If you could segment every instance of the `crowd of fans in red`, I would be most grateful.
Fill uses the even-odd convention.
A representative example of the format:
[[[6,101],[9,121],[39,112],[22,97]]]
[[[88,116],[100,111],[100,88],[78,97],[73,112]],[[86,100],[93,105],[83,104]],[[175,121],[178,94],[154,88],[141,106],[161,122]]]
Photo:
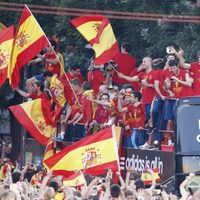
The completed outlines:
[[[176,107],[176,101],[180,98],[182,98],[200,95],[200,55],[197,62],[186,65],[182,49],[178,52],[172,47],[168,48],[169,51],[164,59],[153,59],[150,57],[143,58],[141,65],[136,68],[136,59],[130,55],[131,49],[129,44],[122,45],[120,54],[107,63],[101,66],[95,66],[91,60],[86,82],[81,74],[81,67],[76,64],[70,64],[68,72],[61,76],[60,69],[60,55],[55,56],[52,49],[57,45],[52,41],[50,46],[46,48],[46,53],[31,61],[29,64],[35,64],[39,62],[45,62],[45,73],[37,75],[27,80],[26,88],[26,92],[18,88],[16,91],[24,97],[34,99],[40,98],[55,99],[63,108],[58,129],[58,134],[55,139],[73,142],[114,124],[122,127],[123,135],[123,144],[125,147],[147,149],[157,147],[162,143],[172,145],[174,137],[173,132],[174,128],[173,124]],[[0,184],[0,200],[31,199],[42,199],[46,200],[55,199],[106,199],[115,200],[120,199],[124,200],[143,199],[177,199],[177,196],[167,193],[164,186],[161,190],[156,189],[155,177],[151,170],[147,170],[152,176],[152,183],[149,188],[145,188],[145,186],[139,175],[135,173],[132,169],[128,169],[125,182],[122,178],[120,172],[116,173],[120,181],[120,185],[112,183],[113,174],[109,169],[105,178],[84,175],[86,184],[81,188],[76,188],[62,185],[62,177],[52,176],[51,172],[46,172],[28,163],[21,172],[17,166],[12,168],[8,162],[3,169],[5,176]],[[181,199],[190,199],[195,200],[200,199],[200,192],[198,189],[194,194],[186,188],[193,178],[194,174],[190,174],[180,186]],[[157,70],[153,68],[160,65],[164,66],[164,68]],[[3,144],[1,160],[3,164],[4,156]],[[55,82],[61,84],[55,87]]]
[[[65,140],[71,142],[84,137],[97,131],[114,124],[123,128],[123,145],[127,147],[147,149],[159,148],[160,144],[173,145],[174,139],[174,117],[176,110],[176,103],[178,99],[187,97],[198,96],[200,93],[199,79],[200,71],[200,57],[198,57],[198,61],[190,64],[185,63],[183,50],[176,51],[174,47],[167,47],[168,51],[166,57],[162,59],[153,59],[150,57],[144,57],[139,67],[136,67],[136,59],[130,55],[131,47],[128,43],[122,45],[121,52],[112,60],[100,66],[95,66],[92,58],[85,82],[81,72],[81,67],[76,63],[71,64],[67,72],[61,76],[59,68],[60,64],[59,60],[61,55],[55,56],[52,49],[56,47],[56,43],[51,41],[53,47],[47,47],[46,53],[31,61],[29,64],[34,64],[45,61],[45,73],[37,75],[27,80],[27,92],[17,89],[15,90],[25,97],[34,99],[39,98],[49,98],[48,96],[60,103],[63,109],[60,119],[60,125],[56,139]],[[60,87],[54,83],[60,81]],[[45,94],[49,91],[49,95]]]

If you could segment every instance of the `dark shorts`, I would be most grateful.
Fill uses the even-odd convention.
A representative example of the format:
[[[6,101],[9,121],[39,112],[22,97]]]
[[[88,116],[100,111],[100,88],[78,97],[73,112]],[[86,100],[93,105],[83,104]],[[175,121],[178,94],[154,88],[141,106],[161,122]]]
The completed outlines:
[[[164,119],[167,120],[173,120],[174,118],[175,112],[176,100],[174,100],[166,99],[165,102],[165,108]]]

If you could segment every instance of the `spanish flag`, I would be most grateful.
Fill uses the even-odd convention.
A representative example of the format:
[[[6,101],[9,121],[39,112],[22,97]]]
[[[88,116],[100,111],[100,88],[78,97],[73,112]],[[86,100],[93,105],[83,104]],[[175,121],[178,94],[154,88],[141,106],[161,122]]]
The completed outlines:
[[[62,184],[66,186],[77,187],[81,187],[86,186],[86,182],[83,174],[81,171],[79,171],[70,176],[66,178],[65,176],[62,181],[64,183]]]
[[[52,119],[52,117],[50,109],[50,104],[48,100],[46,99],[36,99],[36,100],[28,102],[13,106],[9,107],[9,108],[22,126],[30,133],[33,138],[41,144],[43,145],[47,145],[49,139],[56,130],[56,128],[52,125],[55,124]]]
[[[143,180],[145,185],[149,185],[152,184],[152,178],[151,174],[147,172],[143,172],[141,176],[142,181]],[[155,180],[156,182],[160,182],[161,180],[159,174],[159,170],[160,169],[156,168],[151,170],[154,172]]]
[[[49,42],[43,31],[27,6],[25,5],[18,27],[18,28],[15,35],[12,52],[11,54],[10,65],[8,71],[8,77],[10,81],[10,85],[14,88],[18,87],[18,84],[20,80],[20,71],[26,63],[36,56],[39,53],[49,44]]]
[[[50,89],[52,93],[52,97],[54,102],[61,107],[63,107],[65,105],[66,99],[66,95],[72,95],[68,92],[65,92],[66,88],[68,88],[68,86],[65,86],[69,84],[64,84],[64,82],[60,79],[58,78],[56,74],[51,78],[50,85]]]
[[[119,48],[114,34],[111,26],[108,19],[105,16],[101,15],[85,15],[87,16],[82,16],[74,19],[70,21],[75,27],[83,36],[92,45],[95,52],[95,59],[94,61],[97,66],[105,63],[116,56],[119,52]]]
[[[97,176],[95,175],[106,174],[106,169],[110,169],[114,172],[119,171],[119,162],[117,146],[115,134],[115,130],[114,126],[113,126],[96,133],[85,138],[79,141],[72,144],[53,156],[43,162],[43,163],[48,169],[52,170],[54,175],[60,175],[69,176],[73,174],[75,170],[82,170],[86,169],[85,173]]]
[[[13,40],[14,34],[14,27],[13,25],[3,30],[0,34],[0,87],[2,86],[7,79],[7,69],[10,61],[10,57],[12,49]]]

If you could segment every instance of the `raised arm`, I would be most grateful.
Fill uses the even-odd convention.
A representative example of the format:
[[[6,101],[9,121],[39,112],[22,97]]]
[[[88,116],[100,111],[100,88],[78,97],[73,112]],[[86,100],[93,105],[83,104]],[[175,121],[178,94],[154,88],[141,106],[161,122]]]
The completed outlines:
[[[18,92],[16,93],[18,93],[22,96],[26,98],[27,98],[31,95],[30,94],[26,92],[21,90],[22,89],[17,88],[17,89],[14,90]]]
[[[131,82],[135,82],[139,81],[139,77],[137,75],[132,77],[124,75],[125,74],[119,73],[118,74],[119,77]]]
[[[56,58],[52,59],[53,58],[49,59],[51,58],[45,58],[45,61],[50,63],[54,65],[58,64],[60,59],[58,58],[61,56],[57,55],[56,54]]]
[[[186,73],[185,77],[185,81],[183,81],[174,76],[171,77],[171,78],[180,83],[183,85],[191,87],[192,85],[192,83],[188,73]]]

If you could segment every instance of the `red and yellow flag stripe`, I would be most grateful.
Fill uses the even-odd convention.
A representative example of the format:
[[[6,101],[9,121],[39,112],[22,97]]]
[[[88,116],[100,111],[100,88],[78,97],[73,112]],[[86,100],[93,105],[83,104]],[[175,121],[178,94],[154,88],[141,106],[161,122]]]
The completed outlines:
[[[71,22],[76,28],[83,36],[92,45],[95,52],[95,65],[99,65],[103,64],[107,62],[114,57],[119,53],[119,50],[117,42],[111,26],[108,19],[102,15],[87,15],[89,16],[84,16],[71,20]]]
[[[81,171],[79,171],[70,176],[66,178],[64,177],[62,181],[63,183],[63,185],[74,187],[78,187],[82,186],[82,187],[86,185],[86,182],[84,177]]]
[[[36,141],[43,145],[47,145],[49,139],[55,131],[57,129],[51,125],[50,124],[50,119],[47,120],[48,117],[51,117],[50,113],[49,104],[48,100],[44,99],[36,99],[36,100],[28,102],[13,106],[9,107],[9,108],[17,119],[28,132],[34,137]],[[46,112],[45,114],[43,111],[44,109]]]
[[[110,169],[113,171],[119,171],[119,162],[117,149],[117,145],[115,135],[115,129],[112,127],[110,127],[92,135],[85,138],[67,147],[63,150],[56,154],[50,158],[44,161],[44,165],[48,168],[52,170],[55,175],[62,174],[68,176],[74,173],[74,170],[82,170],[86,168],[86,173],[94,175],[104,174],[106,171],[106,169]]]
[[[7,79],[7,72],[8,66],[10,62],[10,57],[12,49],[13,40],[14,34],[14,27],[13,25],[3,30],[0,34],[0,87],[2,86]]]
[[[17,87],[20,80],[20,71],[22,67],[39,53],[49,44],[48,40],[43,31],[34,17],[26,5],[25,7],[22,14],[18,27],[14,40],[12,52],[11,56],[10,65],[8,72],[8,78],[10,79],[10,83],[13,88]]]

